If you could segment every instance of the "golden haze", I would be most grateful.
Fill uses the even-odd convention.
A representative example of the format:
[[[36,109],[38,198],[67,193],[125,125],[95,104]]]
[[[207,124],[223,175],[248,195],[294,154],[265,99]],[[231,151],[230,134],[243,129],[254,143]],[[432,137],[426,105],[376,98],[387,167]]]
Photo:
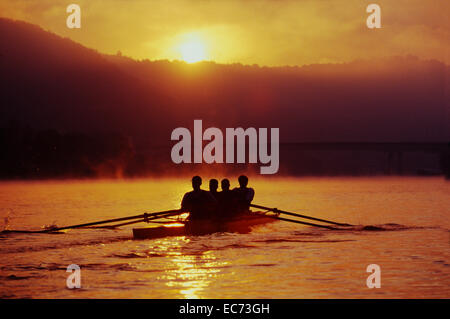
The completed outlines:
[[[0,3],[0,15],[9,18],[27,21],[104,53],[114,54],[118,51],[133,58],[154,60],[163,59],[188,61],[211,60],[220,63],[235,63],[269,65],[299,65],[315,63],[344,62],[356,59],[410,54],[427,59],[435,59],[448,63],[449,55],[450,21],[445,17],[450,8],[449,2],[436,0],[422,1],[418,0],[376,1],[382,7],[382,29],[370,30],[365,26],[367,3],[357,0],[343,1],[337,0],[317,1],[313,0],[291,1],[195,1],[178,0],[170,1],[144,1],[140,0],[120,1],[77,0],[82,10],[82,26],[80,30],[69,29],[65,26],[67,1],[53,0],[30,1],[20,0],[7,0]],[[189,42],[184,39],[194,34],[199,40]]]

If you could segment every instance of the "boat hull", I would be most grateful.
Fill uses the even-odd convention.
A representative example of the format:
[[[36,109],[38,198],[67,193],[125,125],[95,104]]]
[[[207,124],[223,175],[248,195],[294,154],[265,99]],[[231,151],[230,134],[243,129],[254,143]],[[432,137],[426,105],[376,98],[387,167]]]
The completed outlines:
[[[249,233],[254,226],[270,223],[276,220],[262,214],[255,213],[253,214],[245,215],[226,222],[209,222],[211,221],[203,222],[189,223],[189,222],[182,226],[174,227],[170,225],[155,227],[133,228],[133,237],[136,239],[152,239],[173,236],[200,236],[220,232],[243,233]]]

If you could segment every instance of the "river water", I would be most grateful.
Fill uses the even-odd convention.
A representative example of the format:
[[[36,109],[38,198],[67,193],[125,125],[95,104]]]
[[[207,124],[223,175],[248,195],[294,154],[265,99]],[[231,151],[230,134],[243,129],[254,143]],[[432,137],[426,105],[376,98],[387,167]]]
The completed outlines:
[[[256,191],[254,203],[357,225],[346,230],[327,230],[280,221],[256,227],[248,234],[218,233],[205,236],[177,237],[149,240],[132,240],[132,225],[118,230],[96,229],[77,229],[58,234],[36,234],[0,233],[0,298],[450,298],[450,183],[441,178],[377,178],[289,178],[251,179],[250,184]],[[189,179],[173,179],[22,182],[0,182],[0,215],[9,229],[36,229],[53,224],[60,226],[177,208],[183,193],[190,190]],[[80,265],[81,289],[66,288],[67,267],[72,264]],[[381,287],[369,289],[365,281],[370,274],[366,270],[369,264],[378,264],[381,271]]]

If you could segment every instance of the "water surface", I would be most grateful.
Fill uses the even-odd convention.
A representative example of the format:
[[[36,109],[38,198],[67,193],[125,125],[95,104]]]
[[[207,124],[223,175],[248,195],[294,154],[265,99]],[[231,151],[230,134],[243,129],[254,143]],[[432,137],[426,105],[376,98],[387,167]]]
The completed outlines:
[[[450,284],[450,184],[439,178],[313,178],[281,179],[252,179],[250,185],[256,189],[255,203],[328,219],[360,225],[345,231],[321,229],[278,221],[271,224],[257,227],[249,234],[219,233],[207,236],[166,238],[151,240],[132,240],[130,225],[118,230],[83,229],[71,230],[61,234],[0,234],[0,298],[450,298]],[[189,181],[177,179],[102,181],[0,182],[0,217],[8,218],[9,229],[38,229],[45,225],[55,224],[60,226],[168,209],[177,208],[182,195],[190,188]],[[82,289],[66,289],[67,268],[71,263],[81,266]],[[381,289],[369,289],[366,285],[368,264],[378,264],[381,268]],[[368,225],[377,227],[363,229]]]

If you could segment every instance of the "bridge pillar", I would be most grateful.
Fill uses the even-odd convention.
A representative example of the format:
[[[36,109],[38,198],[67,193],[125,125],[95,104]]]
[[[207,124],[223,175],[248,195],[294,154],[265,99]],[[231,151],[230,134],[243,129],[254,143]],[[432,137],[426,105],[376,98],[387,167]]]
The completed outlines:
[[[404,152],[400,151],[398,152],[397,153],[397,172],[399,175],[403,175],[403,153]]]
[[[386,172],[385,170],[386,175],[390,175],[392,174],[392,170],[394,153],[392,151],[388,151],[387,156],[387,165]]]

